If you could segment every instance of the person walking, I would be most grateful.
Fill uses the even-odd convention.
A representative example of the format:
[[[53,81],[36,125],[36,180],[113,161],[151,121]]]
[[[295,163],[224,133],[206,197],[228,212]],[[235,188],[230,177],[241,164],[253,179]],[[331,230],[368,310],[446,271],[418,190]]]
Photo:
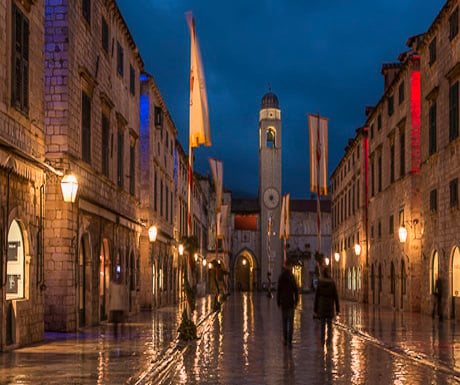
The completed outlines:
[[[291,270],[293,265],[286,263],[283,268],[283,270],[278,279],[277,294],[277,305],[281,308],[282,314],[283,340],[284,345],[292,346],[294,310],[298,303],[299,297],[298,288]]]
[[[320,319],[321,323],[321,345],[323,346],[325,342],[325,328],[327,323],[327,343],[329,346],[332,342],[332,321],[335,315],[334,310],[334,304],[337,315],[340,311],[338,295],[335,283],[331,278],[330,268],[327,265],[323,270],[323,276],[318,280],[318,284],[315,295],[314,304],[314,317]]]
[[[432,316],[433,320],[435,318],[435,314],[437,313],[440,321],[444,320],[443,319],[442,310],[442,295],[443,287],[441,279],[437,276],[435,283],[434,292],[433,290],[434,300],[433,305]]]
[[[119,276],[110,282],[110,286],[109,303],[109,307],[111,314],[111,318],[113,325],[113,331],[116,338],[118,337],[118,323],[123,325],[124,319],[124,315],[126,308],[125,289],[121,282],[121,277]]]

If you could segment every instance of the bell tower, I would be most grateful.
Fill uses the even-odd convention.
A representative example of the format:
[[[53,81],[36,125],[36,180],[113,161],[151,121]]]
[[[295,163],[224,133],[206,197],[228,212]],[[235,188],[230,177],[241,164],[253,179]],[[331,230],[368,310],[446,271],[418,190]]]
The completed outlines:
[[[276,283],[281,272],[282,264],[281,242],[279,238],[280,217],[282,193],[281,189],[282,183],[281,167],[282,155],[281,113],[277,96],[269,88],[269,92],[263,96],[261,103],[261,108],[259,114],[259,200],[260,214],[261,250],[260,266],[261,274],[261,282],[265,286],[269,283],[269,274],[272,287]]]

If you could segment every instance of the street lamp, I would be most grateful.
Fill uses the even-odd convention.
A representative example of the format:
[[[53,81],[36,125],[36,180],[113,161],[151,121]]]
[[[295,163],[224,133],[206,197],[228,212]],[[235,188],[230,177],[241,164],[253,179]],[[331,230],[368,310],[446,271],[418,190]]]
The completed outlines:
[[[330,262],[330,260],[327,256],[324,260],[325,261],[325,265],[328,266],[329,266]]]
[[[64,201],[70,203],[74,203],[76,199],[78,188],[78,182],[74,174],[67,174],[62,178],[61,183],[61,189]]]
[[[178,249],[180,257],[181,256],[182,256],[184,252],[184,248],[183,244],[179,244]]]
[[[361,252],[361,247],[358,243],[354,245],[354,251],[356,256],[360,256]]]
[[[156,226],[154,225],[152,225],[148,230],[149,241],[152,243],[156,241],[158,231]]]
[[[398,231],[398,235],[399,237],[400,243],[405,243],[407,239],[407,231],[405,227],[403,226],[401,226]]]
[[[336,262],[339,262],[340,256],[338,252],[335,252],[334,257]]]

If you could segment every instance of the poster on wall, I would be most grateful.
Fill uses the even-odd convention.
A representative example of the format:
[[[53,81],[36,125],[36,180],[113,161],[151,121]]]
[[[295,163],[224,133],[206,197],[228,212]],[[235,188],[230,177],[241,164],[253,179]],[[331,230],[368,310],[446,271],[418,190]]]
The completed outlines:
[[[8,273],[7,280],[7,294],[18,294],[18,280],[19,276],[15,274],[13,275],[9,275]]]
[[[20,245],[20,243],[16,241],[12,242],[8,242],[8,246],[7,259],[9,261],[18,261],[18,249]]]

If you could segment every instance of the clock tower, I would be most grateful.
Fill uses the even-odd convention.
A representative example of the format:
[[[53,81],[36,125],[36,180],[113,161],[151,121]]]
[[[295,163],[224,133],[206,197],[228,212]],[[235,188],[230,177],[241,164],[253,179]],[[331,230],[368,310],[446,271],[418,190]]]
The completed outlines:
[[[260,259],[261,281],[266,286],[270,277],[272,287],[274,287],[281,272],[282,262],[281,242],[279,238],[280,217],[282,194],[281,188],[282,182],[281,175],[282,165],[281,114],[277,96],[269,90],[269,92],[263,96],[259,116],[259,203],[260,207],[261,257]]]

